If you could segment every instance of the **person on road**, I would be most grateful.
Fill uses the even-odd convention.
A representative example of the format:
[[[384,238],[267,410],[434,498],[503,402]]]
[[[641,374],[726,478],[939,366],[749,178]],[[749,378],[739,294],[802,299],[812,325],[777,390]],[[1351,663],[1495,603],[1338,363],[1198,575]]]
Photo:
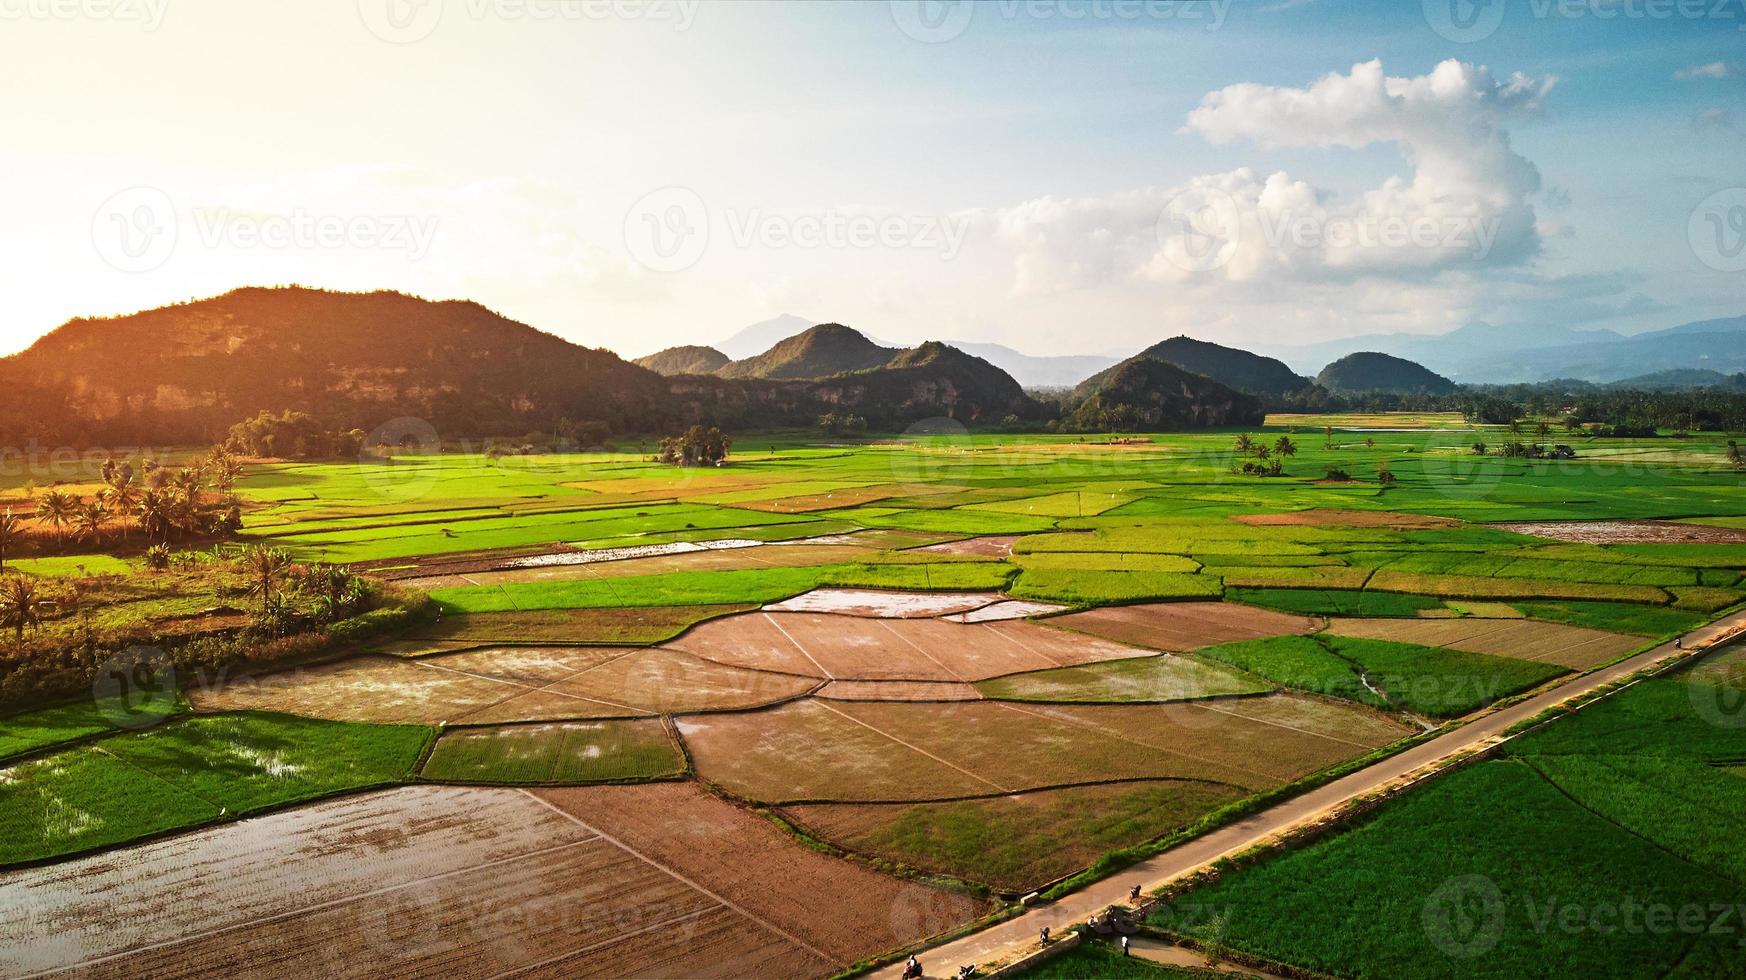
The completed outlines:
[[[1139,904],[1141,896],[1141,886],[1137,884],[1132,887],[1129,896],[1129,903],[1135,905]]]
[[[1120,943],[1123,957],[1129,956],[1130,938],[1126,935],[1122,935]]]
[[[1044,946],[1048,945],[1050,941],[1050,928],[1047,926],[1043,926],[1040,931],[1040,944]]]

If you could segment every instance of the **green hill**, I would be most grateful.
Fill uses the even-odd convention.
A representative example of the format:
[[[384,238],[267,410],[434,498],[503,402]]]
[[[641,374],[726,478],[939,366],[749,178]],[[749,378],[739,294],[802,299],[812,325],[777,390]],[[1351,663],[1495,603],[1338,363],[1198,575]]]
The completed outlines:
[[[731,359],[716,349],[707,346],[685,345],[670,348],[636,359],[634,363],[665,376],[684,374],[711,374],[728,365]]]
[[[1068,420],[1071,427],[1083,431],[1171,431],[1211,427],[1260,425],[1266,416],[1260,399],[1166,362],[1137,356],[1111,370],[1103,382],[1076,408]]]
[[[1348,355],[1326,366],[1317,376],[1316,383],[1333,392],[1362,392],[1447,394],[1455,391],[1458,385],[1412,361],[1377,352],[1360,352]]]
[[[1243,350],[1178,335],[1152,346],[1134,356],[1167,363],[1194,374],[1202,375],[1238,391],[1259,395],[1283,395],[1311,387],[1311,381],[1296,374],[1281,361]],[[1090,377],[1079,386],[1077,393],[1087,395],[1107,383],[1120,364]]]
[[[841,373],[880,367],[890,362],[900,351],[875,344],[853,328],[836,323],[817,325],[779,342],[764,353],[728,364],[715,372],[726,378],[798,379],[822,378]]]

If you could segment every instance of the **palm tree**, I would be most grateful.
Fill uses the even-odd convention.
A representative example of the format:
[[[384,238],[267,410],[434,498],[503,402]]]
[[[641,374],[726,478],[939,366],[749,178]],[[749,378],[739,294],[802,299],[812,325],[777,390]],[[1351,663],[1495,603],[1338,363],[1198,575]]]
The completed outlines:
[[[11,626],[15,629],[15,641],[21,645],[26,627],[38,627],[48,604],[39,594],[34,583],[23,575],[13,575],[0,584],[0,625]]]
[[[11,509],[7,508],[0,516],[0,572],[4,572],[4,565],[6,554],[22,534],[22,523],[19,518],[15,517]]]
[[[130,477],[119,477],[99,493],[99,497],[118,519],[124,519],[128,516],[135,514],[139,500],[139,492],[132,482]],[[126,536],[127,530],[124,524],[122,534]]]
[[[77,505],[77,499],[70,494],[59,491],[49,491],[39,499],[36,509],[37,518],[54,530],[64,543],[64,529],[73,519]]]
[[[249,591],[251,595],[260,594],[262,603],[262,614],[266,615],[270,609],[275,587],[288,569],[291,563],[289,556],[282,550],[255,546],[247,550],[242,558],[251,581]]]
[[[1234,448],[1237,454],[1242,455],[1248,455],[1253,451],[1255,444],[1251,436],[1244,432],[1237,437],[1234,444]]]
[[[1297,454],[1298,450],[1297,447],[1289,437],[1283,435],[1274,443],[1273,452],[1275,456],[1288,458]]]
[[[160,538],[167,543],[170,531],[174,526],[174,511],[172,501],[159,490],[149,489],[140,494],[136,507],[136,512],[138,523],[148,538]]]
[[[94,500],[78,509],[74,519],[78,532],[78,537],[82,541],[88,538],[94,542],[101,540],[103,528],[110,516],[109,510],[102,501]]]

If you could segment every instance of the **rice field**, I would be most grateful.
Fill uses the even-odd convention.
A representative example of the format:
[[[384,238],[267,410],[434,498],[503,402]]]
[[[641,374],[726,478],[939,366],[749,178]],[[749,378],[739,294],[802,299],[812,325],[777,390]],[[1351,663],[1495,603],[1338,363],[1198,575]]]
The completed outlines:
[[[1598,668],[1722,615],[1746,600],[1738,475],[1715,437],[1661,447],[1586,438],[1573,461],[1473,457],[1470,443],[1503,436],[1453,416],[1275,417],[1254,436],[1298,443],[1277,479],[1232,473],[1232,433],[1176,433],[1120,445],[1052,435],[919,436],[826,447],[779,435],[711,470],[670,470],[636,453],[399,456],[391,463],[248,463],[240,481],[246,538],[430,592],[436,610],[406,631],[300,664],[232,668],[184,679],[185,710],[151,730],[116,730],[99,701],[85,700],[0,716],[0,865],[64,861],[115,847],[223,846],[231,820],[277,820],[299,835],[301,815],[329,807],[342,826],[385,819],[344,794],[395,786],[385,813],[422,799],[459,814],[507,813],[557,833],[552,857],[523,847],[512,870],[464,863],[453,872],[507,889],[454,904],[415,876],[405,883],[443,923],[549,905],[543,891],[595,902],[618,882],[652,889],[626,909],[638,926],[683,922],[699,948],[747,971],[820,976],[960,924],[998,905],[906,881],[913,874],[1007,897],[1053,883],[1238,806],[1550,682]],[[1450,964],[1428,957],[1414,882],[1481,874],[1511,902],[1551,894],[1641,895],[1678,903],[1746,881],[1731,848],[1745,804],[1737,731],[1689,720],[1733,716],[1738,659],[1719,658],[1542,729],[1490,760],[1415,792],[1321,844],[1227,874],[1204,893],[1231,911],[1217,940],[1301,968],[1348,976],[1447,975]],[[31,576],[107,583],[101,614],[164,634],[247,593],[177,595],[173,572],[157,580],[108,555],[67,554],[15,564]],[[1459,968],[1513,977],[1549,961],[1589,967],[1729,963],[1720,948],[1659,938],[1607,956],[1509,920],[1497,949]],[[697,972],[697,950],[630,930],[596,947],[535,929],[557,972]],[[499,972],[528,966],[525,951],[483,934],[358,954],[383,972],[430,967],[477,948]],[[361,929],[323,911],[320,887],[286,915],[327,937]],[[873,927],[839,929],[805,900],[866,904]],[[761,850],[751,871],[687,821]],[[392,909],[339,883],[348,903],[392,920]],[[239,954],[195,944],[203,962],[234,965]],[[1383,460],[1397,478],[1388,488],[1365,478]],[[1674,883],[1670,855],[1697,871]]]

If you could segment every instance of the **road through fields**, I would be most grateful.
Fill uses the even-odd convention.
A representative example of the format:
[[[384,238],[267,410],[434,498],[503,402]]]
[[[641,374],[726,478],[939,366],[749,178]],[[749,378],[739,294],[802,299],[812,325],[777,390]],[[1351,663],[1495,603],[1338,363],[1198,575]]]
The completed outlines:
[[[1485,714],[1454,730],[1270,808],[1238,820],[1056,901],[930,950],[920,956],[930,977],[948,976],[961,964],[976,963],[982,973],[1036,949],[1040,929],[1048,927],[1057,934],[1126,899],[1134,884],[1149,892],[1219,860],[1321,819],[1357,799],[1447,767],[1467,753],[1494,745],[1509,728],[1539,713],[1658,664],[1668,662],[1727,639],[1746,629],[1746,610],[1685,634],[1683,651],[1669,642],[1603,669],[1574,678],[1526,700]],[[881,980],[900,978],[903,964],[897,962],[870,975]]]

